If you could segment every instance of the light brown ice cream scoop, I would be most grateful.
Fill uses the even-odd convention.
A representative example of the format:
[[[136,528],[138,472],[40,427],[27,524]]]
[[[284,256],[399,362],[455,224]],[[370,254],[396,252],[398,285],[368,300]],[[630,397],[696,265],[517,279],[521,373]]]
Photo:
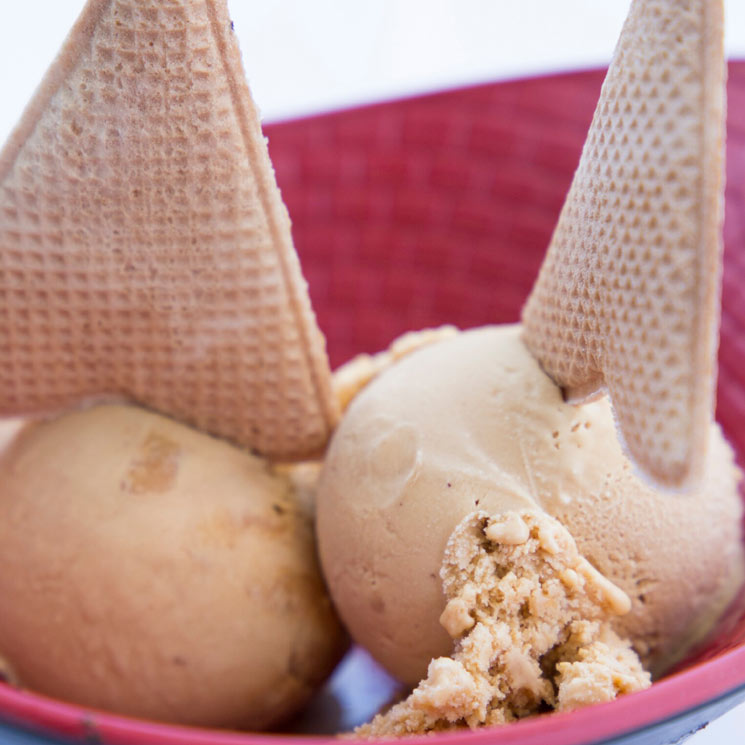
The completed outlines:
[[[103,406],[27,427],[0,457],[0,651],[20,685],[60,699],[143,718],[203,726],[263,729],[295,713],[329,674],[346,647],[346,636],[335,614],[318,569],[310,508],[294,493],[290,480],[274,472],[265,461],[171,420],[134,407]]]
[[[740,584],[744,562],[740,528],[741,507],[732,452],[714,424],[711,429],[711,446],[701,485],[690,494],[672,495],[655,490],[639,478],[618,442],[611,408],[606,398],[581,406],[570,405],[523,344],[519,325],[475,329],[412,352],[376,377],[352,402],[330,444],[319,485],[317,527],[322,566],[336,604],[353,637],[394,674],[408,683],[418,683],[431,659],[450,652],[450,640],[438,621],[445,605],[439,572],[447,539],[463,517],[477,509],[493,514],[539,507],[561,521],[591,564],[632,599],[631,611],[615,623],[620,635],[629,637],[655,674],[668,666],[710,627]]]

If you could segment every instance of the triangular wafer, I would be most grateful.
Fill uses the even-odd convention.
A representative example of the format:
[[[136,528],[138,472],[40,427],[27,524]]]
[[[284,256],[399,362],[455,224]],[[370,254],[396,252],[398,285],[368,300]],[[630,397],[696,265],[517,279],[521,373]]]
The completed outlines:
[[[279,194],[258,119],[245,79],[224,0],[90,0],[0,157],[0,414],[14,414],[67,406],[83,399],[120,394],[268,455],[294,458],[322,449],[337,416],[324,340],[318,329],[292,242],[288,216]]]
[[[604,83],[582,156],[536,284],[523,313],[525,341],[548,373],[565,389],[569,400],[581,400],[607,386],[627,448],[638,465],[660,484],[678,488],[701,475],[714,400],[720,300],[725,72],[723,49],[723,13],[721,0],[634,0]]]

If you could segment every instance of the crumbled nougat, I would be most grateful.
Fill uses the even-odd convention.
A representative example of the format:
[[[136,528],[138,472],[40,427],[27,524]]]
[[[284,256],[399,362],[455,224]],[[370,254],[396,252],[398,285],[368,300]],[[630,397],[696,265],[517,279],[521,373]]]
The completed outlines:
[[[543,512],[528,510],[490,517],[486,512],[473,512],[456,527],[447,544],[441,574],[447,604],[440,621],[456,642],[452,658],[437,658],[430,663],[427,676],[406,699],[354,731],[358,737],[385,737],[505,723],[550,709],[565,710],[614,699],[617,695],[649,687],[651,679],[627,641],[620,639],[610,627],[611,618],[629,612],[630,599],[579,554],[575,541],[561,524]]]

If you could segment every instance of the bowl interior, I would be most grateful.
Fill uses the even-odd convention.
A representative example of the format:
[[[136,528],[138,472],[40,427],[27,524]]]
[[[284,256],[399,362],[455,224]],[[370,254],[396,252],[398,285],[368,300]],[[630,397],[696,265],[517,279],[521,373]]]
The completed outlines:
[[[536,275],[574,172],[605,72],[591,71],[474,87],[267,126],[270,149],[321,328],[325,333],[334,367],[359,352],[376,352],[404,331],[449,323],[464,327],[515,321]],[[745,64],[730,64],[724,283],[717,415],[743,466],[745,454],[745,246]],[[0,685],[0,718],[76,740],[94,734],[97,742],[235,743],[265,742],[262,736],[207,733],[133,721],[48,700]],[[715,698],[730,688],[745,684],[745,595],[722,621],[715,635],[682,664],[672,677],[698,693],[690,701],[678,696],[675,681],[631,697],[647,710],[645,722]],[[359,652],[355,652],[295,729],[320,731],[357,724],[385,700],[396,686]],[[607,730],[608,710],[633,711],[632,701],[618,703],[490,732],[488,742],[541,742],[548,731],[569,733],[561,742],[585,741],[571,733],[588,732],[603,719]],[[618,716],[618,732],[631,727],[629,715]]]

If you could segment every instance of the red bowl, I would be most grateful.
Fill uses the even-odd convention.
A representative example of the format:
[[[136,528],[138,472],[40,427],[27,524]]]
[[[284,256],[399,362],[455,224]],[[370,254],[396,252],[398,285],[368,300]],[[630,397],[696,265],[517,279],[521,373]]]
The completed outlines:
[[[516,320],[535,277],[580,154],[604,73],[593,71],[486,85],[362,108],[269,126],[270,150],[294,225],[294,233],[322,330],[327,334],[332,363],[337,364],[362,351],[377,351],[405,330],[448,323],[465,327]],[[412,743],[558,745],[590,743],[656,743],[676,741],[745,698],[745,597],[734,606],[711,640],[675,672],[643,692],[568,714],[546,715],[501,728],[407,740]],[[745,170],[745,62],[730,64],[724,285],[718,416],[742,463],[745,458]],[[46,735],[67,741],[133,745],[240,745],[295,742],[295,736],[240,734],[173,727],[92,711],[0,685],[0,720],[25,732],[17,742],[43,742]],[[315,738],[310,742],[336,742],[328,738]],[[360,680],[361,690],[373,684]]]

